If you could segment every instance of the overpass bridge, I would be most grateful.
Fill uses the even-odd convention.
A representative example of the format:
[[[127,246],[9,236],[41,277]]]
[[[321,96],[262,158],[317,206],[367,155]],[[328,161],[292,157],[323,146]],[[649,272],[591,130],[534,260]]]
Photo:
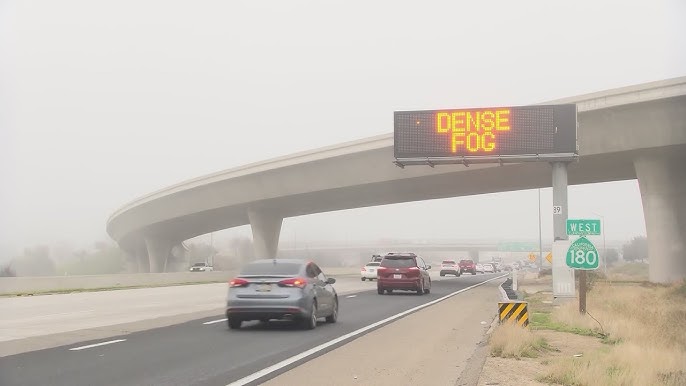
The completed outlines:
[[[423,200],[546,187],[552,184],[549,163],[539,162],[499,165],[486,164],[460,165],[443,165],[435,167],[397,168],[393,162],[393,133],[383,135],[260,162],[192,179],[144,196],[120,208],[107,220],[107,232],[122,248],[135,257],[141,272],[161,272],[165,270],[173,246],[198,235],[246,224],[251,224],[256,256],[275,257],[283,218],[330,211]],[[656,282],[668,282],[686,278],[686,249],[683,237],[686,233],[686,141],[686,76],[552,101],[545,104],[572,103],[577,104],[579,159],[568,166],[568,181],[570,185],[633,179],[639,180],[650,251],[650,280]]]

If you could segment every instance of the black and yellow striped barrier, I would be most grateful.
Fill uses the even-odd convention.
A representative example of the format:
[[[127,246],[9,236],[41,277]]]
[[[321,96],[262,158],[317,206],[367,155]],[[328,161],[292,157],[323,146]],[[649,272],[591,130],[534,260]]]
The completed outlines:
[[[514,301],[512,302],[499,302],[499,317],[500,323],[507,322],[511,322],[515,323],[520,326],[525,327],[529,325],[529,320],[527,302]]]

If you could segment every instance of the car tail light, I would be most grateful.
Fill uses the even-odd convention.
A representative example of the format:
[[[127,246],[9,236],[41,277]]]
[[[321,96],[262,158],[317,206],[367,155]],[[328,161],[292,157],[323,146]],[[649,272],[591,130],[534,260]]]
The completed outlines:
[[[279,286],[286,287],[293,287],[304,288],[307,284],[307,279],[303,278],[289,278],[291,279],[286,279],[279,282],[278,283]]]
[[[239,278],[235,278],[229,282],[229,284],[230,288],[243,287],[244,287],[248,286],[249,282],[247,280]]]
[[[361,271],[366,271],[366,269],[367,268],[363,267],[362,266]]]
[[[409,270],[417,270],[418,272],[419,268],[415,266],[413,267],[409,267]]]

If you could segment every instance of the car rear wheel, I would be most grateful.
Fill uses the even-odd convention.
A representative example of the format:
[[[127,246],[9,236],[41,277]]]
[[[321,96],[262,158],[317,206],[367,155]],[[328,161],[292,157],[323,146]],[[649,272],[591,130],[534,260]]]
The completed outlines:
[[[384,289],[380,287],[377,287],[377,292],[379,295],[383,295],[384,293]]]
[[[421,279],[420,282],[420,286],[417,290],[417,295],[422,295],[425,293],[424,284],[424,283]]]
[[[317,325],[317,315],[316,317],[317,309],[317,305],[316,301],[314,301],[311,308],[311,313],[306,317],[302,320],[302,324],[303,328],[310,330],[315,329]]]
[[[445,276],[445,273],[441,272],[440,271],[440,275],[441,277]]]
[[[334,301],[334,306],[331,315],[327,316],[326,318],[326,322],[331,323],[336,323],[338,314],[338,302],[337,297]]]
[[[365,281],[367,279],[365,277],[361,277],[361,281]]]
[[[240,329],[242,322],[241,320],[235,317],[228,317],[228,325],[229,329]]]

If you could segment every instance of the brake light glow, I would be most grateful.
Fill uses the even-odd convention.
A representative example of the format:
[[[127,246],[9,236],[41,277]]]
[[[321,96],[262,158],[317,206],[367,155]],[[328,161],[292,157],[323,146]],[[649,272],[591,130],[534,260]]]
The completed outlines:
[[[248,286],[249,282],[246,280],[239,278],[235,278],[229,282],[229,284],[230,288],[243,287],[244,287]]]
[[[366,269],[367,268],[363,267],[362,266],[361,271],[366,271]]]
[[[409,270],[419,270],[419,268],[415,266],[411,267],[409,267]]]
[[[303,278],[289,278],[291,279],[286,279],[279,282],[278,285],[284,287],[293,287],[304,288],[307,284],[307,279]]]

